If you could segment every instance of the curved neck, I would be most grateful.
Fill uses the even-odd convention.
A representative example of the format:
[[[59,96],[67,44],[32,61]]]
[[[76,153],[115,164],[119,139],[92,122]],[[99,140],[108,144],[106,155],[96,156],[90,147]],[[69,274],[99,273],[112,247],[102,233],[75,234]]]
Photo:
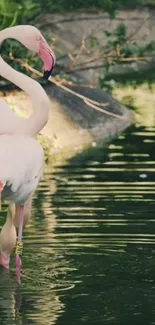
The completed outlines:
[[[27,119],[19,119],[19,123],[15,127],[15,133],[28,135],[32,136],[36,136],[39,131],[44,127],[48,120],[48,116],[50,104],[50,101],[46,93],[42,87],[38,82],[27,76],[22,73],[18,72],[12,68],[3,60],[0,55],[0,75],[4,78],[12,82],[26,93],[31,98],[33,105],[34,111],[32,115]],[[12,32],[9,36],[9,28],[0,32],[0,43],[5,39],[10,37],[13,38]],[[13,37],[18,40],[15,36]],[[1,37],[2,32],[2,39]]]

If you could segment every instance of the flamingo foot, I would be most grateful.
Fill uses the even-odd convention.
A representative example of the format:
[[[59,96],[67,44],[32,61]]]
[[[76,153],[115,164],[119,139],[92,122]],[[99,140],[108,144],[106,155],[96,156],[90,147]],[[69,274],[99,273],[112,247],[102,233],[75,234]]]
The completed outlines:
[[[0,258],[0,265],[2,265],[5,269],[9,269],[10,261],[10,257],[6,256],[1,253]]]
[[[21,285],[21,281],[22,271],[22,260],[20,256],[18,255],[17,255],[15,260],[16,268],[17,280],[19,285]]]

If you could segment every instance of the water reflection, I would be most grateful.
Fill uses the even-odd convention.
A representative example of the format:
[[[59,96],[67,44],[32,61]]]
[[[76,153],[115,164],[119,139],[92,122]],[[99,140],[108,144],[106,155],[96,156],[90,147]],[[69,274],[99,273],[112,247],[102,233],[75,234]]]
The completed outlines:
[[[93,149],[70,159],[66,165],[55,167],[51,165],[47,167],[44,179],[35,195],[33,202],[31,222],[26,229],[24,237],[25,243],[23,285],[20,290],[16,283],[14,263],[12,258],[11,273],[0,273],[0,324],[4,325],[15,324],[57,324],[62,325],[83,324],[153,324],[155,313],[154,303],[155,295],[155,202],[154,196],[155,190],[155,152],[153,146],[155,138],[155,128],[133,128],[109,146],[102,149]],[[4,211],[0,220],[2,226],[5,216]]]
[[[132,128],[125,136],[121,137],[107,148],[101,150],[94,149],[90,151],[72,159],[69,164],[55,173],[57,181],[57,189],[52,199],[58,222],[56,231],[60,244],[65,247],[68,257],[72,257],[72,262],[78,271],[72,274],[72,279],[80,281],[71,292],[65,295],[63,300],[66,306],[66,311],[58,321],[58,324],[104,324],[153,324],[155,311],[154,305],[155,289],[155,264],[154,260],[155,228],[154,205],[155,179],[154,167],[155,157],[152,145],[155,139],[154,129]]]

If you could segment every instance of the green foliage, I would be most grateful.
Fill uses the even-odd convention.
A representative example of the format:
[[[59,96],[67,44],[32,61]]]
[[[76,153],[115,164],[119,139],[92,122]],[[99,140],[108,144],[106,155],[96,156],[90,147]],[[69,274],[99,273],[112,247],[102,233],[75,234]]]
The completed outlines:
[[[121,72],[121,65],[128,65],[128,69],[131,63],[135,62],[136,65],[139,62],[144,62],[148,60],[148,58],[152,58],[155,53],[155,41],[152,41],[147,44],[143,45],[133,42],[128,36],[128,32],[127,28],[124,24],[120,24],[113,32],[105,31],[105,34],[107,38],[106,52],[106,56],[104,56],[103,66],[105,72],[104,76],[100,77],[99,80],[100,87],[111,93],[116,86],[116,85],[131,84],[135,87],[141,84],[147,80],[149,87],[155,79],[153,71],[153,75],[150,70],[149,75],[144,65],[144,71],[137,71],[137,68],[135,72],[123,73],[124,74],[119,73],[113,74],[115,73],[110,72],[112,65],[117,65],[117,71],[119,71],[119,64]]]
[[[90,37],[89,38],[86,43],[87,48],[92,50],[93,49],[97,48],[99,46],[99,42],[97,38],[92,36]]]
[[[4,27],[12,26],[18,23],[24,23],[32,19],[38,14],[42,13],[51,13],[59,11],[67,11],[83,9],[101,9],[107,11],[113,18],[117,9],[126,8],[132,8],[138,5],[150,5],[155,6],[155,0],[85,0],[87,1],[79,0],[78,1],[72,0],[45,0],[47,1],[39,0],[0,0],[0,23],[1,29],[6,28]]]
[[[42,4],[44,3],[40,0],[18,0],[20,1],[12,0],[13,1],[7,0],[1,0],[0,3],[0,23],[1,29],[15,25],[18,23],[25,23],[32,19],[38,14],[39,14],[42,9]]]
[[[111,93],[112,93],[115,88],[115,87],[119,87],[132,86],[134,90],[135,89],[145,83],[148,85],[149,89],[152,89],[152,85],[154,85],[155,83],[155,66],[152,66],[151,68],[147,70],[131,71],[121,74],[111,74],[103,77],[99,79],[100,87]]]
[[[19,3],[17,6],[16,2],[11,1],[11,2],[8,0],[1,0],[0,3],[0,23],[1,29],[6,28],[4,27],[12,26],[16,24],[18,19],[18,16],[21,10],[21,7]]]
[[[45,0],[47,1],[39,0],[0,0],[0,30],[17,24],[31,23],[36,15],[42,15],[45,13],[50,13],[75,10],[91,10],[102,9],[108,12],[113,18],[116,13],[116,10],[122,8],[128,8],[135,7],[138,5],[150,5],[155,6],[155,0],[85,0],[87,1],[79,0],[78,1],[72,0]],[[104,31],[107,38],[107,46],[104,54],[108,55],[103,64],[107,71],[110,65],[118,64],[122,65],[122,58],[144,57],[149,54],[155,55],[155,41],[151,42],[145,46],[141,46],[128,40],[127,32],[127,28],[124,24],[120,24],[114,32]],[[30,65],[37,69],[41,69],[41,61],[36,57],[30,54],[27,50],[17,43],[8,40],[4,45],[2,51],[4,54],[5,60],[15,68],[21,71],[26,71],[17,61],[12,62],[10,55],[18,59],[19,58],[27,60]],[[90,50],[95,50],[99,47],[99,43],[97,37],[90,37],[87,41],[86,47]],[[101,78],[100,81],[101,85],[112,89],[113,85],[109,84],[109,80],[105,86],[106,81]],[[110,53],[111,57],[109,61],[109,53]]]
[[[27,75],[33,76],[31,71],[30,73],[29,70],[25,70],[25,66],[24,68],[19,61],[21,59],[29,64],[34,68],[40,70],[42,69],[42,62],[39,58],[38,60],[38,56],[33,54],[26,49],[23,45],[14,40],[8,40],[3,43],[1,48],[1,52],[5,61],[15,69],[24,73],[26,72]],[[36,74],[35,77],[36,79]]]
[[[155,41],[152,41],[146,45],[146,51],[151,52],[153,56],[154,54],[155,56]]]
[[[135,102],[133,96],[129,95],[125,95],[122,99],[122,103],[131,109],[135,110],[136,108]]]
[[[152,50],[155,50],[155,42],[151,42],[148,44],[144,46],[139,45],[138,43],[133,43],[129,38],[128,40],[127,32],[127,28],[125,24],[121,24],[117,26],[118,27],[114,30],[115,31],[110,33],[106,31],[105,34],[107,37],[107,45],[109,49],[109,50],[113,50],[115,52],[116,56],[119,56],[117,52],[116,54],[116,46],[119,45],[120,47],[120,61],[122,57],[125,58],[129,58],[137,56],[143,56],[147,53],[145,52],[152,52]]]
[[[136,45],[138,44],[125,44],[123,47],[123,51],[124,55],[126,58],[129,57],[139,56],[140,52],[139,54],[140,50],[139,52],[139,46]]]
[[[114,33],[114,37],[115,35],[119,43],[124,43],[122,42],[126,41],[127,35],[127,28],[125,24],[121,24],[115,29]]]
[[[53,1],[47,0],[46,3],[46,8],[47,6],[49,10],[50,9],[52,5],[53,10],[68,10],[85,9],[89,9],[93,8],[102,9],[112,14],[115,10],[123,8],[133,8],[137,6],[138,5],[143,5],[141,6],[148,5],[155,5],[155,0],[84,0],[86,1],[80,0],[77,1],[73,0],[57,0]]]

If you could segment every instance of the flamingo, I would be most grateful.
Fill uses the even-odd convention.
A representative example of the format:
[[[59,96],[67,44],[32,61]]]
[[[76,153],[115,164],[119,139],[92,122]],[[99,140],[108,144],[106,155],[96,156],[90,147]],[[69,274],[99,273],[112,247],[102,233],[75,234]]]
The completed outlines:
[[[44,153],[40,143],[36,140],[36,136],[41,129],[45,126],[48,120],[50,101],[46,93],[40,84],[31,78],[11,68],[0,55],[0,75],[4,78],[10,81],[27,93],[30,97],[32,101],[34,110],[31,116],[27,119],[21,119],[12,111],[5,101],[0,100],[0,189],[1,199],[9,201],[9,205],[6,222],[2,228],[0,235],[0,263],[3,267],[8,269],[10,264],[10,255],[16,244],[16,258],[15,262],[18,281],[20,284],[20,280],[22,265],[22,238],[23,228],[29,219],[32,196],[37,187],[43,172],[44,160]],[[28,25],[20,25],[5,29],[0,32],[0,45],[6,38],[12,38],[18,41],[31,51],[36,52],[44,63],[44,76],[47,81],[56,63],[56,58],[54,53],[39,30],[36,27]],[[18,227],[18,238],[17,236],[15,227]]]

